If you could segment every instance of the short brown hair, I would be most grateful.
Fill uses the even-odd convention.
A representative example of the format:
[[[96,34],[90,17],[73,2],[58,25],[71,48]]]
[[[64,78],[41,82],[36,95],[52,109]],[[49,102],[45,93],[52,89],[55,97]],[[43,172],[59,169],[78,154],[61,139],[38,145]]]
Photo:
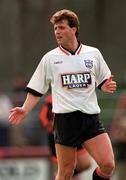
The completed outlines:
[[[50,21],[53,25],[58,22],[63,20],[67,20],[70,27],[73,28],[71,27],[76,27],[77,29],[76,34],[76,38],[78,36],[79,26],[79,20],[77,15],[72,11],[65,9],[58,11],[51,17]]]

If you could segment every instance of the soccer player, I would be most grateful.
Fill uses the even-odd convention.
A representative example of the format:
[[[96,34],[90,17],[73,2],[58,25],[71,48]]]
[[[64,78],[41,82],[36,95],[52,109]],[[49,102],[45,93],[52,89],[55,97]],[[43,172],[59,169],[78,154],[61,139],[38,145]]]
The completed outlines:
[[[55,147],[53,131],[54,115],[54,113],[52,113],[52,98],[51,94],[48,94],[45,99],[45,101],[41,108],[40,113],[40,119],[43,127],[47,129],[47,133],[49,145],[51,152],[51,158],[53,166],[54,172],[54,176],[55,176],[57,169],[57,161]],[[90,156],[86,150],[81,145],[77,150],[77,162],[76,167],[74,171],[73,177],[77,180],[79,178],[78,175],[84,171],[90,168],[91,166],[91,160]]]
[[[103,92],[112,93],[116,90],[116,83],[113,79],[110,71],[100,52],[97,48],[91,47],[81,43],[78,39],[79,27],[79,21],[77,16],[74,12],[64,9],[55,13],[51,18],[51,22],[54,27],[54,32],[58,45],[58,47],[45,54],[34,73],[29,82],[26,89],[28,92],[27,97],[22,107],[13,108],[10,112],[9,120],[12,124],[16,124],[20,123],[38,102],[43,94],[45,94],[51,85],[53,106],[52,110],[55,114],[54,127],[54,132],[56,152],[58,163],[58,172],[55,180],[69,180],[72,178],[74,170],[76,166],[76,162],[77,146],[83,145],[92,157],[94,158],[98,165],[92,176],[93,180],[109,180],[114,170],[115,166],[114,156],[110,139],[99,118],[100,108],[98,104],[95,89],[96,87],[100,88]]]

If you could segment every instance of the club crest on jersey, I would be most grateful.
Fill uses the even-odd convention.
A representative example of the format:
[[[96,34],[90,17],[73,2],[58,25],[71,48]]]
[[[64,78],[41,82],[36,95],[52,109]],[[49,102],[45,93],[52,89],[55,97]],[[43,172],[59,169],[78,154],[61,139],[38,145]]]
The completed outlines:
[[[90,86],[91,82],[91,76],[89,72],[84,72],[86,73],[79,73],[73,74],[75,73],[67,74],[62,74],[61,77],[62,81],[62,85],[63,87],[67,87],[68,89],[79,88],[87,88],[89,84]]]
[[[86,59],[88,60],[84,60],[85,64],[86,67],[90,69],[93,67],[93,60],[92,60]]]

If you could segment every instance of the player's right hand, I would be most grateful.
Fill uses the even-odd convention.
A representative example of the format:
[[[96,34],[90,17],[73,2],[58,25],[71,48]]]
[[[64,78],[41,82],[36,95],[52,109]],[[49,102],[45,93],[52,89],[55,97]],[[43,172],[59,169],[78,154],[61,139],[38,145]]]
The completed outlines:
[[[9,121],[11,124],[17,125],[18,124],[25,118],[26,114],[25,110],[21,107],[17,107],[15,108],[14,108],[10,110]]]

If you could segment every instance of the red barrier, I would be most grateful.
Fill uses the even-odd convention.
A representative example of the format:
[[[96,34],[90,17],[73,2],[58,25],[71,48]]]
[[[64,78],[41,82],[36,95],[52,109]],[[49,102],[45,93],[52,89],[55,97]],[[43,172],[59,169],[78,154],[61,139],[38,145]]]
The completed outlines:
[[[25,158],[38,157],[49,157],[50,155],[50,151],[48,147],[44,146],[23,146],[19,147],[1,147],[0,150],[0,159],[7,158],[23,158],[27,157]]]

